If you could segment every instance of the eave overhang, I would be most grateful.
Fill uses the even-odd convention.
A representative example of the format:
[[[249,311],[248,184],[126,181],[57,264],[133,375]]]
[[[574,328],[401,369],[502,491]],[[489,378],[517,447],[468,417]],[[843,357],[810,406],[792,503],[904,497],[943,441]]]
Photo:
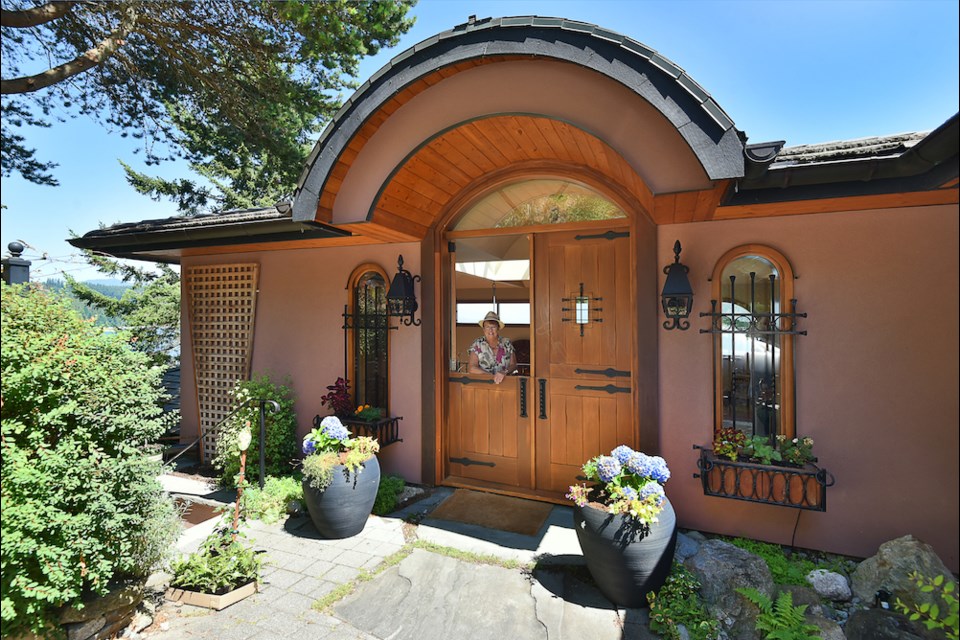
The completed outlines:
[[[939,127],[922,137],[915,134],[846,142],[846,149],[821,145],[783,149],[776,148],[777,143],[747,146],[745,150],[747,161],[746,175],[733,186],[720,207],[739,207],[802,201],[923,192],[949,189],[956,193],[960,162],[958,156],[960,133],[960,114],[956,114]],[[891,148],[873,152],[873,147],[882,146],[883,141]],[[899,137],[904,139],[902,143],[891,145],[889,141],[898,142]],[[911,136],[918,139],[911,143]]]
[[[123,258],[146,259],[170,263],[179,262],[179,252],[184,249],[275,243],[300,243],[304,241],[340,238],[349,236],[350,232],[325,224],[312,221],[299,222],[291,220],[289,204],[281,206],[190,217],[177,217],[116,225],[88,232],[83,237],[68,239],[69,243],[78,248],[91,250]]]

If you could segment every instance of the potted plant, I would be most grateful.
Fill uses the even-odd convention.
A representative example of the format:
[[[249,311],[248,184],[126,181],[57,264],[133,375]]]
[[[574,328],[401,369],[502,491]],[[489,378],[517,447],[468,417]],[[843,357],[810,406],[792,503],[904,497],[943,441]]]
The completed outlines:
[[[349,383],[344,377],[338,377],[334,384],[326,386],[328,393],[320,397],[322,406],[329,406],[335,416],[342,418],[346,418],[353,415],[353,402],[349,390]]]
[[[818,460],[813,454],[812,448],[815,441],[810,437],[799,437],[790,439],[786,436],[781,434],[776,436],[777,445],[784,463],[793,466],[802,467],[809,463],[813,463]]]
[[[572,485],[567,496],[575,502],[574,512],[575,530],[589,570],[602,593],[618,606],[633,607],[646,606],[646,594],[662,586],[671,568],[677,539],[675,512],[665,494],[663,485],[671,475],[664,458],[649,456],[621,444],[607,456],[598,456],[585,463],[582,470],[589,484]]]
[[[257,552],[242,542],[239,530],[246,458],[246,453],[251,441],[249,422],[237,438],[240,451],[240,469],[238,481],[238,493],[231,526],[221,526],[206,539],[198,551],[172,562],[173,577],[166,595],[167,599],[193,605],[220,610],[256,592],[262,563]]]
[[[384,410],[378,407],[374,407],[368,404],[364,404],[357,407],[354,412],[353,419],[360,420],[367,422],[375,422],[384,417]]]
[[[236,532],[227,527],[221,527],[208,537],[198,551],[173,562],[172,569],[174,577],[166,594],[167,599],[193,605],[220,610],[256,592],[261,566],[259,554],[244,543]]]
[[[354,438],[336,415],[322,419],[321,425],[304,438],[303,445],[304,458],[302,463],[304,500],[310,517],[318,531],[326,537],[336,539],[350,537],[362,531],[375,501],[380,479],[380,467],[375,454],[380,450],[376,440],[365,436]]]

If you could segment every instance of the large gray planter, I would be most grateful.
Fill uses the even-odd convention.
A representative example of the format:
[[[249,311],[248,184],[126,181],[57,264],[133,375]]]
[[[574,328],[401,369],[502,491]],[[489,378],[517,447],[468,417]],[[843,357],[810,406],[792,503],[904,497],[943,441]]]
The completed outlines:
[[[663,509],[657,522],[647,527],[627,516],[611,514],[591,506],[574,507],[574,523],[579,542],[589,570],[601,592],[612,602],[621,607],[635,608],[647,606],[646,594],[661,587],[671,570],[677,537],[675,513],[669,500],[665,500]]]
[[[329,487],[321,491],[310,487],[307,481],[303,481],[304,502],[314,525],[320,534],[327,538],[338,539],[354,536],[362,531],[371,512],[378,490],[381,472],[377,458],[374,456],[364,463],[359,473],[352,473],[340,464],[333,468],[333,479]]]

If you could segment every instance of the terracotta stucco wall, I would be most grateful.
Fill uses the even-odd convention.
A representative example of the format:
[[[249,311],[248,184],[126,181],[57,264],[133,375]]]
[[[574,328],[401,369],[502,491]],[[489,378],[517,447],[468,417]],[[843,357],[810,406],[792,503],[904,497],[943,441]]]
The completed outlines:
[[[958,571],[958,213],[956,206],[930,207],[661,226],[658,235],[660,265],[671,262],[673,241],[680,239],[695,291],[695,314],[709,310],[711,285],[708,280],[718,258],[727,250],[744,243],[764,243],[784,252],[795,270],[798,310],[810,314],[800,325],[809,332],[796,341],[797,432],[814,438],[820,464],[834,474],[837,484],[828,490],[826,513],[796,510],[703,496],[700,481],[693,478],[697,454],[690,445],[709,445],[712,438],[712,336],[697,333],[708,321],[696,317],[689,331],[660,331],[660,421],[662,450],[674,473],[667,490],[683,526],[789,544],[796,526],[796,545],[866,557],[885,541],[909,533],[933,545],[950,569]]]
[[[360,264],[371,262],[379,264],[391,278],[396,273],[397,255],[403,254],[405,268],[416,274],[420,272],[420,250],[417,244],[393,245],[247,253],[183,259],[183,265],[255,262],[260,263],[260,280],[252,368],[254,373],[269,372],[279,377],[289,375],[297,395],[298,437],[305,435],[312,427],[312,419],[317,414],[327,415],[330,411],[321,405],[320,397],[344,370],[342,316],[348,293],[345,289],[350,274]],[[421,328],[404,326],[390,333],[390,410],[393,415],[403,416],[400,426],[403,442],[387,446],[379,457],[385,473],[396,473],[413,482],[421,482],[421,403],[419,391],[421,367]],[[184,314],[182,395],[183,435],[197,434],[197,411],[188,320]]]

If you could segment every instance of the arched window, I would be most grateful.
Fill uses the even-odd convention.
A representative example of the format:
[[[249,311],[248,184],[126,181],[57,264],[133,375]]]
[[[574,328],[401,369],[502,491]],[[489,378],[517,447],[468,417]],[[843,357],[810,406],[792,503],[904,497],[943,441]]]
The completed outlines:
[[[774,249],[759,245],[745,245],[731,250],[718,261],[713,276],[713,324],[715,359],[715,429],[734,427],[749,436],[775,436],[781,434],[793,438],[795,429],[795,398],[793,360],[793,342],[796,331],[793,304],[793,272],[786,258]]]
[[[384,409],[388,409],[388,337],[389,331],[386,300],[388,281],[386,273],[379,265],[365,264],[354,270],[348,285],[350,293],[346,321],[348,336],[348,371],[356,405],[366,404]]]

